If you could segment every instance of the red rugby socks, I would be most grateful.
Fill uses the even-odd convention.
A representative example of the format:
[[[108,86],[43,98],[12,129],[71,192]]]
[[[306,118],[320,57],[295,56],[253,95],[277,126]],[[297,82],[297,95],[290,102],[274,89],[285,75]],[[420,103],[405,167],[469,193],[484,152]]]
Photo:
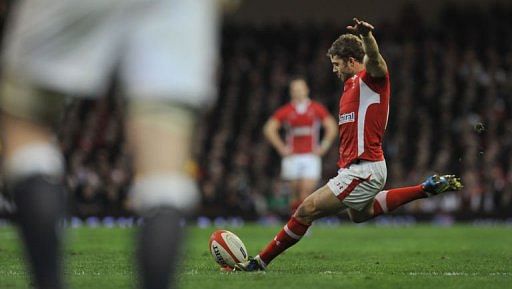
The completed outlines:
[[[427,194],[423,190],[422,184],[416,186],[393,189],[382,191],[377,194],[373,206],[374,214],[372,215],[376,216],[380,215],[384,213],[390,212],[403,205],[411,201],[427,197]]]
[[[295,217],[291,217],[288,222],[284,227],[274,238],[259,255],[260,259],[264,264],[264,266],[268,265],[272,260],[284,251],[298,242],[303,237],[310,225],[304,224],[298,221]],[[379,192],[375,198],[374,205],[374,217],[384,213],[392,211],[401,206],[411,201],[418,199],[427,197],[426,193],[423,190],[422,185],[418,185],[416,186],[393,189]]]
[[[310,225],[303,224],[298,221],[295,217],[291,217],[288,222],[284,227],[267,246],[259,255],[260,258],[264,266],[268,265],[272,260],[288,248],[292,246],[298,242],[306,232]]]

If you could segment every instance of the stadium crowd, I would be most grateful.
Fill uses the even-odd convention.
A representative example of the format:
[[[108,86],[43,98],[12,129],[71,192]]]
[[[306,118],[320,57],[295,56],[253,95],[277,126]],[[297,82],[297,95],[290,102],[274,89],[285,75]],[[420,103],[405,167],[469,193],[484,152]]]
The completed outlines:
[[[406,7],[400,18],[391,23],[377,23],[376,37],[390,70],[392,89],[389,122],[384,144],[388,168],[388,187],[416,184],[434,172],[460,174],[466,187],[460,192],[412,203],[403,210],[408,213],[506,213],[512,211],[512,36],[509,32],[512,28],[512,6],[492,6],[488,11],[469,6],[462,7],[448,6],[443,11],[435,28],[425,25],[413,7]],[[288,214],[287,189],[279,180],[280,158],[264,139],[261,131],[264,122],[276,108],[288,100],[287,87],[290,76],[300,74],[307,76],[312,98],[325,104],[336,117],[341,86],[334,76],[325,51],[343,30],[343,26],[331,24],[303,25],[242,26],[227,23],[223,29],[218,101],[205,114],[197,129],[196,157],[203,202],[200,214],[208,216],[240,216],[250,219],[259,216]],[[74,212],[78,216],[126,214],[126,196],[132,173],[130,157],[124,141],[123,124],[123,102],[120,97],[110,96],[97,101],[78,101],[69,104],[60,129],[60,139],[69,167],[67,181],[75,199]],[[322,184],[336,174],[337,149],[335,145],[324,158]]]
[[[416,184],[433,172],[461,174],[466,187],[462,192],[412,203],[405,210],[411,212],[510,212],[512,206],[512,37],[507,31],[512,28],[512,7],[493,6],[487,11],[472,7],[447,7],[440,16],[438,26],[434,29],[426,27],[414,7],[407,6],[396,22],[377,25],[377,34],[382,52],[388,63],[391,75],[392,93],[388,128],[384,144],[388,168],[388,187]],[[295,26],[284,24],[280,26],[249,27],[226,26],[223,38],[220,97],[217,105],[204,122],[200,163],[203,173],[201,182],[206,206],[224,207],[229,214],[257,211],[260,215],[269,212],[286,212],[286,187],[279,185],[279,157],[263,139],[261,129],[263,122],[281,104],[288,100],[287,87],[289,77],[297,73],[307,75],[313,98],[323,103],[336,115],[341,87],[332,74],[326,52],[331,43],[344,29],[339,25]],[[337,151],[334,147],[324,159],[324,182],[336,174]]]

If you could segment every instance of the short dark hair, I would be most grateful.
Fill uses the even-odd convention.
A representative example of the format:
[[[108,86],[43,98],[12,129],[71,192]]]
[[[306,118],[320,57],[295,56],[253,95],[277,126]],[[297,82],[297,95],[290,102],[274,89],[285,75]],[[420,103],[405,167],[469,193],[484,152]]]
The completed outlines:
[[[362,63],[365,54],[362,43],[361,39],[355,35],[351,34],[343,34],[333,42],[327,53],[327,56],[333,56],[331,57],[337,56],[341,58],[345,58],[352,57],[357,61]]]

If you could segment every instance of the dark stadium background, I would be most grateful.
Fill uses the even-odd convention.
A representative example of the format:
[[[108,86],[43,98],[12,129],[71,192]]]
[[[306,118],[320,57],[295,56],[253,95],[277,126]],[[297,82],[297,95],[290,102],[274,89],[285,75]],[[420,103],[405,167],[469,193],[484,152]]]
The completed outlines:
[[[197,215],[208,217],[241,217],[249,220],[270,219],[287,214],[286,190],[279,182],[280,158],[263,138],[261,131],[263,123],[277,107],[287,101],[287,80],[293,74],[301,73],[307,76],[312,92],[312,97],[328,106],[333,115],[337,114],[337,103],[341,87],[332,74],[326,50],[355,15],[376,25],[376,37],[390,70],[392,89],[389,123],[384,145],[388,168],[387,188],[415,184],[434,172],[460,174],[465,185],[464,191],[412,203],[394,214],[429,220],[512,220],[512,3],[508,1],[369,1],[303,0],[297,1],[247,0],[224,18],[220,64],[218,69],[219,99],[204,115],[196,132],[195,164],[190,168],[197,173],[203,196],[202,205]],[[72,214],[79,217],[128,216],[126,196],[132,173],[130,157],[125,144],[122,123],[124,115],[123,102],[119,95],[110,94],[98,101],[70,102],[59,129],[60,140],[69,166],[67,180],[73,197]],[[323,161],[323,183],[336,173],[337,149],[335,145]],[[7,216],[13,209],[5,197],[0,200],[0,215]],[[2,23],[10,1],[0,1]]]

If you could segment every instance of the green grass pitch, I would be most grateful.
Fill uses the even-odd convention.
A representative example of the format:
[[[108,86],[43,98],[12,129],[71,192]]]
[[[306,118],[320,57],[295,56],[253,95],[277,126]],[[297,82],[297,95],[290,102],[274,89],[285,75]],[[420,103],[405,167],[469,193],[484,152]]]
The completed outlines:
[[[319,226],[313,227],[311,234],[273,262],[266,273],[221,273],[208,252],[207,245],[209,236],[214,229],[190,228],[184,262],[178,277],[180,288],[242,288],[246,289],[257,288],[301,289],[314,288],[372,288],[512,288],[512,226],[480,227],[461,225],[447,228],[427,226],[399,227],[388,227],[343,225],[338,227]],[[132,260],[133,229],[81,228],[68,230],[66,254],[68,266],[65,273],[71,288],[135,288]],[[0,288],[30,288],[23,266],[18,236],[12,228],[3,226],[0,230]],[[226,228],[238,234],[253,255],[273,237],[279,228],[250,225],[239,228]]]

